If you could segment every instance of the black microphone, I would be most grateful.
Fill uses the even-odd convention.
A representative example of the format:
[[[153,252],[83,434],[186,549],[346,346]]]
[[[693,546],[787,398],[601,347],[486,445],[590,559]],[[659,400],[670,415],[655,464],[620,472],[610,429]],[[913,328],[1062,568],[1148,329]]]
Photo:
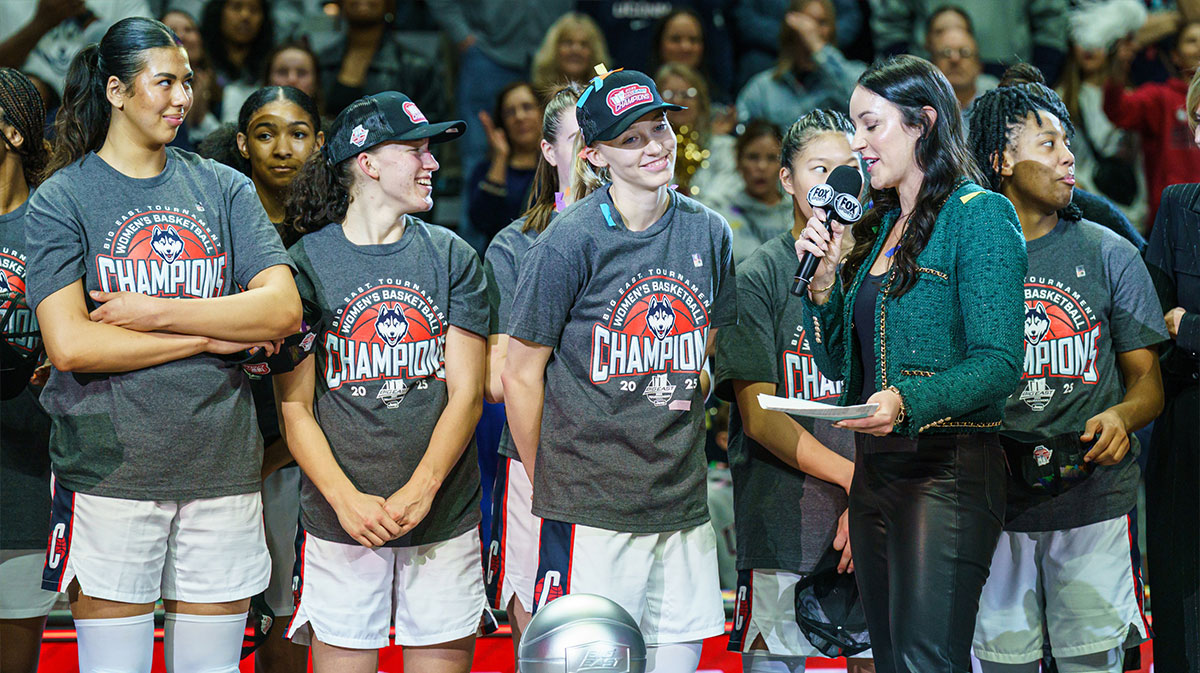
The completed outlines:
[[[858,221],[862,214],[862,207],[857,198],[862,186],[862,176],[858,169],[847,165],[841,165],[834,169],[825,183],[812,186],[807,195],[807,201],[813,208],[826,208],[826,229],[830,230],[830,224],[835,220],[844,225],[849,225]],[[822,258],[806,251],[801,258],[791,293],[796,296],[803,296]],[[832,250],[827,254],[838,254]]]

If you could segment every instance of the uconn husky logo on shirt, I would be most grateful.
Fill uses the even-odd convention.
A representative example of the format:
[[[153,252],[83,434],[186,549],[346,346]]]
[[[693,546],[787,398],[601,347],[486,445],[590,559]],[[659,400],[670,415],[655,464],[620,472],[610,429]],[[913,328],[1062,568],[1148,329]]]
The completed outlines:
[[[324,335],[324,377],[330,391],[349,385],[352,397],[367,397],[366,382],[382,382],[370,395],[388,408],[397,408],[412,388],[423,389],[429,384],[423,380],[410,384],[407,380],[432,378],[444,381],[443,356],[447,324],[443,313],[416,283],[387,279],[361,286],[354,295],[346,297],[333,325]]]
[[[223,250],[224,244],[208,227],[207,222],[189,209],[155,205],[128,211],[122,218],[113,223],[113,228],[106,238],[101,252],[96,257],[96,266],[100,288],[106,292],[126,291],[161,297],[210,298],[225,294],[227,258]]]
[[[802,326],[798,326],[789,343],[790,347],[782,354],[784,392],[788,398],[818,401],[838,398],[842,390],[842,382],[829,380],[820,372],[812,355],[806,333]]]
[[[1033,411],[1043,411],[1052,401],[1059,389],[1055,384],[1056,380],[1063,382],[1062,392],[1069,394],[1077,384],[1095,385],[1099,382],[1097,363],[1101,324],[1084,298],[1064,282],[1047,277],[1031,276],[1026,280],[1024,292],[1026,309],[1023,329],[1025,349],[1023,379],[1025,383],[1017,396]]]
[[[603,384],[614,378],[652,376],[652,383],[660,388],[673,385],[664,375],[671,373],[697,374],[703,366],[708,322],[707,304],[710,300],[696,285],[674,271],[653,269],[632,279],[622,286],[618,297],[610,301],[609,308],[592,330],[590,368],[590,381],[595,384]],[[688,378],[687,389],[694,389],[696,376]],[[636,383],[622,384],[622,390],[635,390]],[[660,407],[657,401],[661,394],[650,400]]]

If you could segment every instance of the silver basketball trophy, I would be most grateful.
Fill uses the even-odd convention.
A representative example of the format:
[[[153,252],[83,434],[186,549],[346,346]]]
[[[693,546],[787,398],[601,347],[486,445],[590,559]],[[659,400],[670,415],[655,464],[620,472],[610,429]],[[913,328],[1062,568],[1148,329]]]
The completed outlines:
[[[644,673],[646,666],[646,646],[640,629],[632,617],[616,603],[598,595],[573,593],[554,600],[538,610],[524,632],[518,648],[518,666],[521,673]]]

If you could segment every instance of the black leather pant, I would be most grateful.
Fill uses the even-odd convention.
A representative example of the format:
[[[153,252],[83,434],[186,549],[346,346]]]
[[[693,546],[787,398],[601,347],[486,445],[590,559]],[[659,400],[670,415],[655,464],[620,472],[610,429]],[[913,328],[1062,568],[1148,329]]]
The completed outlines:
[[[856,468],[849,499],[849,521],[855,571],[865,609],[878,673],[971,673],[970,650],[980,595],[989,572],[990,563],[1002,529],[1005,503],[1005,471],[1003,454],[995,434],[986,433],[934,435],[914,440],[856,434]],[[909,451],[878,451],[899,448]]]

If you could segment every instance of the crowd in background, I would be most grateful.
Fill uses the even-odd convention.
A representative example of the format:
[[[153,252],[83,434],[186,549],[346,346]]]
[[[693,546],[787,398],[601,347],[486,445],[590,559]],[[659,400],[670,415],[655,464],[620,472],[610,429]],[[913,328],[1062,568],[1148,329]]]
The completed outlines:
[[[688,107],[671,118],[681,146],[675,178],[679,188],[726,216],[736,233],[739,258],[788,225],[788,210],[776,183],[755,171],[755,157],[764,157],[794,118],[816,108],[842,108],[865,65],[880,56],[908,52],[928,57],[949,77],[964,111],[975,97],[995,86],[1002,70],[1017,59],[1035,64],[1062,95],[1080,129],[1073,146],[1080,188],[1106,196],[1144,236],[1152,224],[1162,188],[1198,175],[1200,152],[1188,140],[1186,119],[1175,114],[1200,51],[1200,12],[1192,2],[1135,1],[1099,14],[1086,0],[960,0],[689,0],[685,1],[457,0],[14,0],[0,4],[0,65],[19,68],[36,80],[52,118],[71,56],[120,18],[136,15],[159,17],[181,37],[195,72],[193,108],[175,144],[192,149],[223,123],[235,123],[242,103],[260,85],[293,85],[312,96],[327,119],[358,97],[386,90],[405,91],[434,117],[467,119],[468,132],[438,173],[436,222],[454,228],[481,253],[494,234],[524,210],[537,158],[537,131],[545,89],[562,80],[588,81],[597,63],[651,72],[667,100]],[[1129,27],[1120,39],[1106,23]]]

